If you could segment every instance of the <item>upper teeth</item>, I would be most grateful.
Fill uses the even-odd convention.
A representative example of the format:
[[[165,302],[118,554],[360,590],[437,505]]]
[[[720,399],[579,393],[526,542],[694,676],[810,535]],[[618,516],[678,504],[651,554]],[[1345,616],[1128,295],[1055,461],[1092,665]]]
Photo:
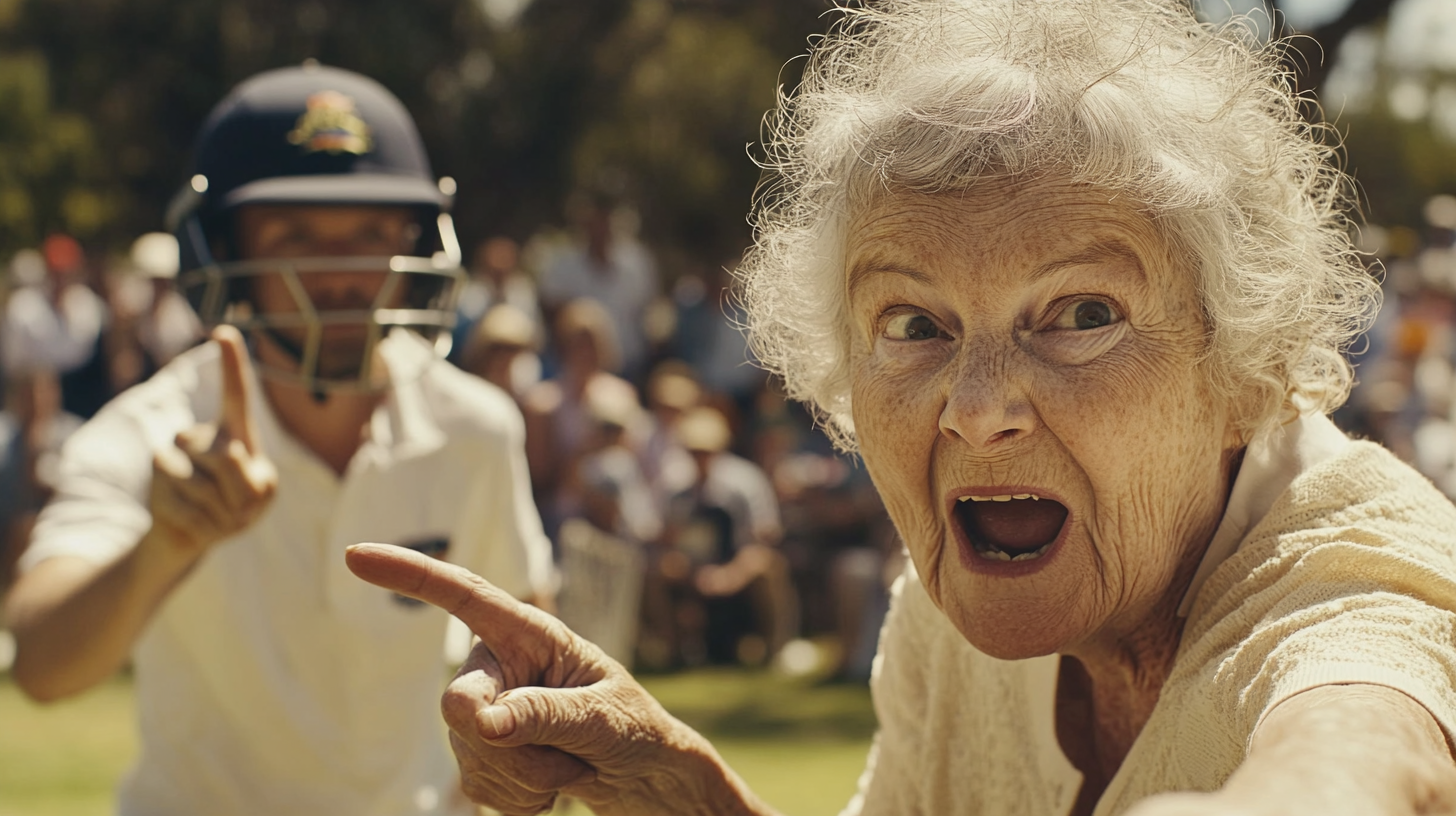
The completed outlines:
[[[975,501],[989,501],[1006,502],[1016,499],[1025,499],[1040,500],[1038,495],[1026,493],[1021,494],[1006,494],[985,496],[971,495],[959,497],[958,502]]]

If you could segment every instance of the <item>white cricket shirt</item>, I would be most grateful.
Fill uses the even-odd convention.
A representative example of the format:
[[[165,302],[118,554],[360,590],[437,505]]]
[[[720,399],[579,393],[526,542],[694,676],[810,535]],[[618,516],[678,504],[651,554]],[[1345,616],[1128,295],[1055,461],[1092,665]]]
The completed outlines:
[[[400,380],[372,418],[367,437],[342,478],[282,430],[257,388],[252,406],[265,450],[277,466],[280,484],[274,501],[256,525],[213,549],[163,604],[133,650],[142,755],[119,792],[122,816],[225,816],[474,814],[459,794],[454,762],[446,748],[437,701],[447,677],[441,654],[448,618],[444,612],[394,596],[353,576],[344,565],[344,548],[360,541],[446,546],[442,557],[467,567],[519,597],[550,590],[553,578],[550,549],[531,497],[523,449],[524,426],[514,402],[493,386],[436,360],[416,380]],[[22,569],[59,554],[106,561],[127,551],[150,525],[146,502],[153,449],[170,444],[179,430],[218,418],[221,386],[218,348],[210,342],[178,357],[150,380],[122,394],[75,434],[65,448],[57,497],[41,514]],[[397,334],[381,346],[395,371],[409,368],[408,355],[431,354],[420,342]]]

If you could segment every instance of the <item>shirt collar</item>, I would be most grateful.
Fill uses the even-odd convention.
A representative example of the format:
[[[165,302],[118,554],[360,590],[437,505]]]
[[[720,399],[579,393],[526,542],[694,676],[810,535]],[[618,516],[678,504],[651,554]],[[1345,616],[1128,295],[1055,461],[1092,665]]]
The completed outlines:
[[[1339,454],[1351,442],[1324,414],[1305,414],[1290,423],[1260,434],[1248,445],[1221,521],[1179,606],[1178,616],[1188,616],[1198,591],[1222,562],[1236,552],[1247,535],[1266,515],[1276,500],[1300,474]]]
[[[380,351],[388,367],[391,385],[389,394],[371,419],[371,442],[388,451],[391,458],[400,459],[424,455],[443,447],[447,440],[444,430],[439,426],[429,405],[422,383],[430,367],[440,363],[434,350],[424,339],[409,331],[395,330],[379,344]]]

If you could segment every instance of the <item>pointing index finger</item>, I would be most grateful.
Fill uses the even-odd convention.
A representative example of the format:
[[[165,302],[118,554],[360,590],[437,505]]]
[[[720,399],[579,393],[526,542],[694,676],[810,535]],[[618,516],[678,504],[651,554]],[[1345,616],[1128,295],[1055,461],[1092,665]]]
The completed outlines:
[[[250,406],[251,391],[253,387],[250,362],[245,342],[241,334],[235,327],[224,325],[215,328],[210,336],[220,346],[222,371],[222,404],[220,422],[221,430],[230,438],[240,440],[250,454],[257,452],[256,444],[257,432]]]
[[[346,564],[355,575],[380,587],[427,602],[448,612],[463,621],[502,662],[512,659],[527,658],[538,664],[535,668],[544,669],[541,660],[549,661],[555,650],[570,646],[570,635],[549,615],[523,603],[466,569],[402,547],[380,544],[357,544],[346,549]]]

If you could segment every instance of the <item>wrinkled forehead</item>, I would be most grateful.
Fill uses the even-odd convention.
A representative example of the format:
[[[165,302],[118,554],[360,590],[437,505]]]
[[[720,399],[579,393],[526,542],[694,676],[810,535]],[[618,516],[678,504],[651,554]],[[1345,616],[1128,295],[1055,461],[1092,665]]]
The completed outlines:
[[[1074,263],[1092,260],[1122,258],[1149,269],[1158,268],[1186,275],[1192,267],[1180,261],[1164,222],[1125,192],[1055,177],[1007,177],[982,178],[964,189],[923,192],[904,191],[887,185],[854,197],[847,209],[844,230],[845,276],[850,289],[863,276],[883,266],[908,263],[930,255],[953,256],[986,263],[1010,253],[1040,263]]]

